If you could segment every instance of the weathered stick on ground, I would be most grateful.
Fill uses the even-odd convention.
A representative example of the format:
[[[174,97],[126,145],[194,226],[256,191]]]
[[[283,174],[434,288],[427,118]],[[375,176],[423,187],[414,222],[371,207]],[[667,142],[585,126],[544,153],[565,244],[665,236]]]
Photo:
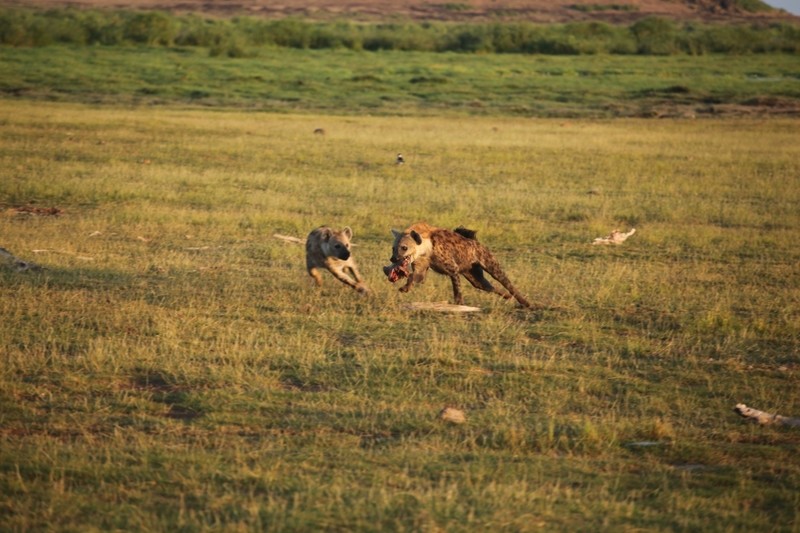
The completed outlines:
[[[445,302],[413,302],[403,305],[405,309],[413,311],[427,311],[444,312],[459,313],[480,312],[482,308],[464,305],[452,304]]]
[[[793,427],[800,427],[800,418],[794,417],[787,417],[777,414],[769,413],[752,408],[740,403],[735,406],[734,411],[743,417],[754,420],[763,425],[771,425],[769,424],[781,425]]]
[[[275,233],[273,237],[284,241],[293,243],[304,244],[307,240],[292,236]]]
[[[595,238],[593,242],[594,245],[598,245],[621,244],[636,232],[636,228],[632,228],[629,232],[626,233],[619,230],[615,230],[610,234],[608,236]]]

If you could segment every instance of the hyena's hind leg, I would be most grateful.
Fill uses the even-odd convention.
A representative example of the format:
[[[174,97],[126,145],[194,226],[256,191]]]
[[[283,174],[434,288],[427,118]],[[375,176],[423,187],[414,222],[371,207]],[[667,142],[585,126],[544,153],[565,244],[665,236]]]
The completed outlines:
[[[512,297],[512,295],[505,291],[497,288],[485,277],[483,268],[478,264],[474,264],[470,269],[470,270],[463,273],[464,277],[477,289],[501,295],[503,298],[508,299]]]
[[[530,308],[531,304],[517,291],[502,269],[497,263],[487,265],[481,265],[488,273],[505,287],[505,288],[523,307]]]

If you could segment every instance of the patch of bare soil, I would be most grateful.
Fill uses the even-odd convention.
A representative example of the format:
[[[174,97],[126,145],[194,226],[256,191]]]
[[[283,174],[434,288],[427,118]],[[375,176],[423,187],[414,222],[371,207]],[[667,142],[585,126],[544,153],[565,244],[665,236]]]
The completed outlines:
[[[668,102],[641,103],[639,110],[627,108],[621,105],[616,110],[615,116],[662,119],[688,119],[732,117],[800,117],[800,100],[769,96],[752,98],[741,103],[729,103],[723,102],[711,104],[680,104]]]
[[[159,10],[180,13],[192,12],[222,17],[247,15],[271,18],[298,17],[320,20],[338,20],[375,21],[429,20],[470,22],[503,21],[525,21],[541,23],[553,23],[592,20],[613,23],[628,23],[647,16],[658,16],[680,20],[724,21],[763,20],[800,20],[800,18],[779,10],[763,13],[748,13],[738,8],[729,0],[460,0],[178,0],[0,0],[0,5],[59,7]]]
[[[28,205],[12,207],[8,211],[11,215],[47,216],[58,216],[63,214],[63,209],[56,207],[41,207],[32,205]]]

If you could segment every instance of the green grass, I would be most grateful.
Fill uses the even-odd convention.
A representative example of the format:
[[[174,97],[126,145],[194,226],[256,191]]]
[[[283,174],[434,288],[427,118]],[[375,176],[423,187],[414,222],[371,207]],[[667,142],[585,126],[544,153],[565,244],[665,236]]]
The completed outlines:
[[[800,432],[746,424],[730,411],[737,401],[789,415],[799,415],[800,333],[800,154],[796,120],[571,121],[492,117],[381,117],[113,107],[7,100],[0,102],[0,246],[46,267],[41,273],[0,271],[0,529],[7,530],[402,530],[640,530],[797,531],[800,526]],[[403,303],[450,299],[449,281],[438,275],[404,296],[380,272],[390,254],[391,230],[423,219],[449,228],[463,223],[494,251],[519,290],[539,307],[532,312],[468,287],[465,301],[484,310],[471,316],[410,313]],[[275,232],[299,236],[324,223],[355,228],[356,258],[375,295],[365,299],[326,276],[323,290],[315,290],[304,270],[303,247],[271,238]],[[590,245],[614,228],[639,230],[623,246],[611,248]],[[437,412],[447,405],[466,410],[467,424],[452,427],[437,420]],[[26,215],[13,209],[30,204],[64,209],[59,217]],[[396,152],[406,155],[406,166],[393,165]]]
[[[177,46],[204,47],[216,56],[244,57],[276,47],[303,49],[395,50],[425,52],[556,54],[653,54],[657,55],[723,53],[800,53],[800,27],[788,20],[780,21],[754,18],[748,23],[723,23],[679,22],[657,17],[645,17],[627,26],[593,21],[576,21],[566,24],[535,24],[519,21],[519,14],[511,10],[490,10],[497,21],[461,23],[438,21],[413,22],[386,15],[393,22],[357,23],[343,20],[324,22],[301,18],[275,19],[245,16],[210,18],[195,14],[178,15],[157,11],[0,8],[0,44],[15,46],[44,46],[56,44],[117,46],[122,45]],[[619,4],[570,5],[578,11],[637,11],[638,7]],[[776,11],[759,0],[737,0],[742,11]],[[463,3],[446,3],[437,5],[443,14],[469,11],[472,7]]]
[[[304,111],[345,114],[431,115],[436,114],[585,117],[673,115],[713,115],[726,106],[737,106],[746,114],[754,105],[767,103],[777,110],[795,107],[800,99],[800,67],[795,55],[669,57],[476,55],[403,52],[376,53],[343,51],[273,50],[252,58],[233,59],[209,57],[207,50],[196,48],[173,49],[142,47],[46,47],[42,48],[3,48],[0,58],[0,93],[28,99],[131,105],[167,105],[220,106],[285,112]]]

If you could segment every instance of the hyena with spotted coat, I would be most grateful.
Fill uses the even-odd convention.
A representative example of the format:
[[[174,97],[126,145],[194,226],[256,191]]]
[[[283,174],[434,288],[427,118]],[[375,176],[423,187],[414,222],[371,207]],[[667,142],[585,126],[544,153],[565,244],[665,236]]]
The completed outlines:
[[[414,284],[423,282],[429,269],[447,276],[451,279],[455,304],[463,304],[460,276],[464,277],[477,289],[498,294],[507,299],[514,297],[523,307],[530,307],[529,303],[513,285],[492,253],[476,239],[476,232],[461,227],[453,231],[431,226],[425,223],[417,223],[402,232],[392,230],[395,237],[391,259],[392,265],[384,267],[384,272],[392,283],[403,277],[408,277],[406,284],[400,288],[401,293],[409,291]],[[509,292],[497,288],[484,276],[486,271]]]
[[[368,293],[369,289],[364,283],[363,279],[357,268],[350,250],[353,233],[350,227],[346,227],[339,231],[326,226],[322,226],[311,231],[306,240],[306,264],[309,275],[313,278],[318,287],[322,285],[322,276],[319,269],[327,269],[337,280],[362,293]]]

